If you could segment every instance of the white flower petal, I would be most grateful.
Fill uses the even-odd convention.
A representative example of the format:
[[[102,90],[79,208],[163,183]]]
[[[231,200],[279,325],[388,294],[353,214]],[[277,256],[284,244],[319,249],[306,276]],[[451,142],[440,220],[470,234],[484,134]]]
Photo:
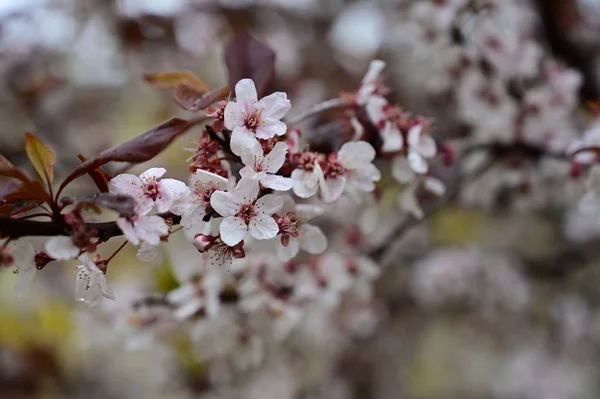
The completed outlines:
[[[401,155],[394,158],[391,168],[392,175],[399,183],[406,184],[412,182],[416,177],[415,173],[406,157]]]
[[[348,142],[343,145],[338,153],[338,158],[345,168],[354,169],[363,166],[364,164],[372,162],[374,160],[376,153],[372,146],[368,143],[364,141],[357,141],[353,142]]]
[[[72,241],[71,237],[67,236],[58,236],[52,238],[46,242],[45,249],[47,254],[53,258],[57,260],[67,260],[76,258],[79,254],[80,250]]]
[[[238,209],[238,205],[234,198],[232,193],[225,192],[221,191],[215,191],[211,196],[210,202],[213,209],[220,215],[224,217],[231,216],[235,214]]]
[[[14,260],[14,264],[18,266],[19,270],[26,270],[35,269],[35,251],[31,243],[23,238],[16,241],[11,242],[10,247],[11,253]]]
[[[33,281],[37,273],[37,270],[34,266],[33,268],[25,269],[19,268],[18,279],[14,287],[14,293],[17,298],[20,298],[29,291],[33,283]]]
[[[287,131],[287,125],[283,122],[275,119],[265,118],[260,125],[256,128],[256,137],[262,139],[268,139],[272,138],[276,136],[280,136],[284,135]]]
[[[287,262],[293,259],[298,253],[300,248],[298,240],[292,237],[291,236],[287,247],[283,246],[280,241],[278,236],[273,240],[277,241],[276,248],[277,255],[279,260],[283,262]]]
[[[141,180],[136,176],[132,174],[121,174],[116,176],[109,181],[109,191],[112,193],[132,196],[135,200],[139,196],[143,195],[143,184]]]
[[[428,172],[429,168],[427,161],[416,151],[410,150],[408,154],[408,161],[411,167],[416,173],[420,174],[424,174]]]
[[[263,110],[262,115],[265,118],[276,119],[280,119],[284,117],[287,112],[291,109],[291,104],[287,97],[287,94],[283,92],[276,92],[262,98],[257,104],[257,108],[261,109]]]
[[[238,126],[233,129],[231,137],[230,145],[232,152],[236,155],[240,156],[244,151],[249,149],[258,143],[253,133],[244,126]]]
[[[387,122],[384,127],[380,132],[381,137],[383,141],[382,151],[387,152],[393,152],[400,151],[403,147],[403,137],[401,133],[391,122]]]
[[[117,218],[116,223],[119,228],[130,243],[134,245],[139,245],[140,241],[131,222],[125,218]]]
[[[441,180],[434,177],[427,176],[424,181],[424,186],[429,192],[433,193],[438,196],[440,196],[444,195],[445,191],[445,186]]]
[[[333,179],[320,179],[321,194],[323,201],[329,203],[334,201],[338,199],[342,194],[344,190],[346,182],[346,176],[341,176]]]
[[[311,254],[321,254],[326,250],[328,241],[325,235],[319,227],[308,224],[302,224],[299,229],[299,235],[298,239],[300,248]]]
[[[253,103],[257,102],[257,93],[255,85],[252,79],[245,78],[241,80],[235,85],[235,89],[236,101],[237,102],[242,104]]]
[[[388,105],[388,101],[384,97],[378,96],[373,96],[369,98],[365,108],[366,109],[367,115],[371,122],[376,125],[385,119],[386,119],[386,115],[384,112],[384,107]]]
[[[264,187],[279,191],[286,191],[290,189],[294,186],[294,182],[291,178],[287,178],[282,176],[274,175],[268,175],[261,179],[260,178],[260,182]]]
[[[201,169],[197,169],[195,173],[191,175],[190,180],[190,187],[193,189],[211,185],[215,184],[220,190],[225,190],[227,186],[228,180],[221,176]]]
[[[224,243],[230,246],[234,246],[242,241],[248,229],[247,224],[241,218],[237,217],[230,216],[223,219],[219,228],[221,238]]]
[[[166,168],[150,168],[141,174],[139,177],[142,182],[147,183],[152,180],[156,179],[157,180],[161,178],[166,172]]]
[[[287,144],[281,142],[277,142],[273,148],[265,157],[263,161],[263,169],[268,173],[273,174],[277,172],[283,165],[285,161],[288,148]]]
[[[135,235],[142,241],[144,241],[151,245],[158,246],[160,242],[161,237],[168,234],[169,228],[164,219],[156,215],[151,215],[138,218],[134,223]]]
[[[263,213],[267,215],[271,215],[281,209],[283,205],[283,200],[280,196],[273,194],[267,194],[258,199],[255,206],[257,213]]]
[[[410,147],[415,148],[415,149],[419,147],[421,134],[424,125],[418,124],[410,128],[407,136],[407,140]]]
[[[224,124],[227,129],[232,130],[237,127],[243,126],[245,119],[245,115],[241,105],[235,102],[229,102],[226,106],[224,112]]]
[[[276,236],[279,231],[279,227],[275,221],[271,216],[264,215],[260,215],[253,218],[248,225],[248,229],[251,235],[256,239],[261,240],[270,239]]]
[[[146,242],[143,242],[137,252],[137,256],[140,261],[144,262],[148,262],[156,259],[160,252],[159,247],[151,245]]]
[[[314,172],[307,171],[299,169],[295,169],[291,174],[291,177],[294,182],[293,191],[298,197],[303,198],[309,198],[316,194],[318,190],[319,186],[319,174]]]
[[[249,203],[253,201],[257,196],[260,190],[259,184],[256,180],[246,178],[242,178],[238,183],[235,188],[233,192],[234,199],[239,203]]]

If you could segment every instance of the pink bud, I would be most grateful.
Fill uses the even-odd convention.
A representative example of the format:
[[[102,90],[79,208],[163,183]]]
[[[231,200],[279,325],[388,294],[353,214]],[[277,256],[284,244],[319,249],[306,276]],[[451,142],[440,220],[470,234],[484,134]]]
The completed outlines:
[[[194,245],[198,251],[202,253],[208,250],[213,245],[215,241],[215,237],[201,234],[197,234],[194,239]]]

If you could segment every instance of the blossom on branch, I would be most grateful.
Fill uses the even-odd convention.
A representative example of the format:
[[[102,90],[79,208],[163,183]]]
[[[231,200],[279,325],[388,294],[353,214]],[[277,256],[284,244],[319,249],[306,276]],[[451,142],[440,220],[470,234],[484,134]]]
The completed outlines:
[[[287,144],[280,142],[276,143],[272,150],[265,157],[262,146],[258,142],[249,149],[242,150],[241,158],[245,167],[240,170],[240,175],[244,178],[248,178],[256,180],[264,187],[279,191],[286,191],[292,188],[294,183],[292,179],[277,175],[276,174],[281,168],[285,161],[288,148]]]
[[[242,154],[244,149],[250,148],[260,139],[267,139],[284,135],[287,130],[286,124],[280,120],[287,112],[292,107],[284,92],[277,92],[258,100],[255,84],[251,79],[242,79],[235,86],[236,101],[232,101],[227,104],[224,115],[224,123],[226,128],[232,131],[231,142],[231,150],[238,156]]]
[[[139,177],[131,174],[122,174],[115,177],[109,182],[109,188],[112,193],[131,196],[136,200],[136,210],[139,215],[147,215],[156,205],[158,212],[163,213],[169,211],[175,200],[189,191],[188,187],[183,182],[173,179],[159,179],[166,173],[166,169],[162,168],[150,168],[140,175]]]
[[[88,256],[84,254],[79,257],[79,261],[83,263],[77,267],[77,272],[78,271],[76,283],[75,292],[76,299],[85,303],[90,307],[96,305],[101,302],[103,298],[115,300],[114,294],[107,282],[103,272],[98,267],[94,261],[90,260]]]
[[[216,191],[211,198],[211,206],[224,218],[219,229],[221,238],[226,245],[233,246],[242,241],[247,231],[256,239],[261,240],[273,238],[277,235],[279,229],[277,224],[271,215],[279,210],[283,204],[282,198],[273,194],[267,194],[257,199],[260,189],[257,181],[247,178],[242,178],[232,192]]]

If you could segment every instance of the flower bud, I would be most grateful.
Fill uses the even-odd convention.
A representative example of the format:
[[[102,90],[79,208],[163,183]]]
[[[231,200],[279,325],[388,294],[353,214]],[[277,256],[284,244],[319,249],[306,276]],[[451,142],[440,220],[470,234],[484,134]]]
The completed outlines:
[[[194,245],[198,251],[202,253],[208,250],[213,245],[215,241],[215,237],[201,234],[197,234],[194,239]]]

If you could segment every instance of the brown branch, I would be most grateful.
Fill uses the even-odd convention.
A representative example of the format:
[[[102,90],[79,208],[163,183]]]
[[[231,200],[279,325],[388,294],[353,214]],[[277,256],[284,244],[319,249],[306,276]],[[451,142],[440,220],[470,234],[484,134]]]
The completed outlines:
[[[23,219],[19,219],[8,217],[0,217],[0,237],[9,237],[12,239],[16,239],[28,236],[70,236],[70,229],[68,225],[62,221],[53,220],[48,222]],[[101,222],[97,223],[86,223],[88,229],[93,229],[98,231],[98,237],[101,242],[109,241],[109,238],[124,235],[115,222]],[[170,213],[165,213],[157,215],[165,219],[171,219],[174,225],[179,224],[181,217]]]
[[[288,125],[294,125],[299,123],[309,118],[317,115],[331,109],[338,108],[350,105],[346,100],[339,98],[334,98],[320,103],[302,112],[293,118],[289,118],[286,122]]]

